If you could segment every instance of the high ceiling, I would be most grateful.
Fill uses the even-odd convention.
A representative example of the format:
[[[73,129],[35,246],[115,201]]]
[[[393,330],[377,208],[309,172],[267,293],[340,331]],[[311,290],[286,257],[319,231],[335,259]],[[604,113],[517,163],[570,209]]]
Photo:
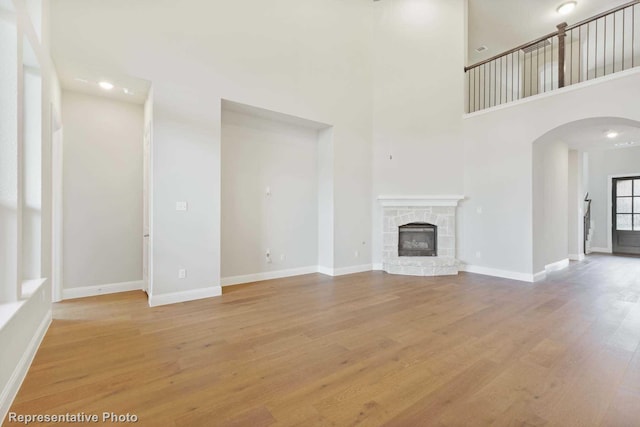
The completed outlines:
[[[546,139],[563,141],[572,149],[583,151],[598,151],[631,148],[640,148],[640,123],[630,120],[620,118],[606,117],[592,118],[569,123],[553,130],[550,134],[546,135]],[[612,138],[606,136],[611,130],[618,134]]]
[[[629,0],[577,0],[577,7],[568,15],[561,15],[556,12],[557,7],[567,0],[468,0],[468,65],[485,59],[555,31],[558,24],[566,22],[570,25],[629,2]],[[474,50],[485,45],[488,49],[480,53]]]

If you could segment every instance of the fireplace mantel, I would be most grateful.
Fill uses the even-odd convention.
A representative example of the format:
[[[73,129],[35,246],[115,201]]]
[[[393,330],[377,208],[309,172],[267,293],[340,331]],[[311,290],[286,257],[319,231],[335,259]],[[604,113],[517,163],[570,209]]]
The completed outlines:
[[[449,206],[456,207],[459,201],[464,199],[464,195],[380,195],[377,199],[382,207],[403,207],[414,206],[418,207],[427,206]]]

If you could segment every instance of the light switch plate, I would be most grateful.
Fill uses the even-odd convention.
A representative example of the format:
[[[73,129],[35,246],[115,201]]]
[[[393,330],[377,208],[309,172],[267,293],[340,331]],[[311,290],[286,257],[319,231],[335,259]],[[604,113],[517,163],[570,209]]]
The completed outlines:
[[[176,211],[187,211],[188,209],[188,205],[186,201],[179,201],[177,202],[176,203]]]

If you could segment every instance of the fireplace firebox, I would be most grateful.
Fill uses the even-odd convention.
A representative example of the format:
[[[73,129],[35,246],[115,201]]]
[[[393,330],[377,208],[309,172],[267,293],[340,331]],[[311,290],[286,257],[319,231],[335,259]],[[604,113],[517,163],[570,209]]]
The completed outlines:
[[[428,223],[420,222],[415,222],[400,226],[398,230],[399,235],[398,244],[398,256],[419,256],[437,256],[437,226]]]

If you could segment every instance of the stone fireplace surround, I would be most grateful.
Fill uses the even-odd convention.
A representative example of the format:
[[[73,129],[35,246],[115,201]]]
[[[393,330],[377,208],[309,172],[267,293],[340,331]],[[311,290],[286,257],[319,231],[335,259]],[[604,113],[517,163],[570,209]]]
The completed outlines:
[[[383,251],[382,258],[384,271],[391,274],[426,276],[457,275],[462,264],[456,258],[456,215],[457,203],[465,197],[456,195],[448,195],[446,196],[379,196],[378,200],[382,208],[383,230]],[[413,222],[425,222],[438,226],[437,239],[438,254],[434,257],[398,257],[398,227]]]

